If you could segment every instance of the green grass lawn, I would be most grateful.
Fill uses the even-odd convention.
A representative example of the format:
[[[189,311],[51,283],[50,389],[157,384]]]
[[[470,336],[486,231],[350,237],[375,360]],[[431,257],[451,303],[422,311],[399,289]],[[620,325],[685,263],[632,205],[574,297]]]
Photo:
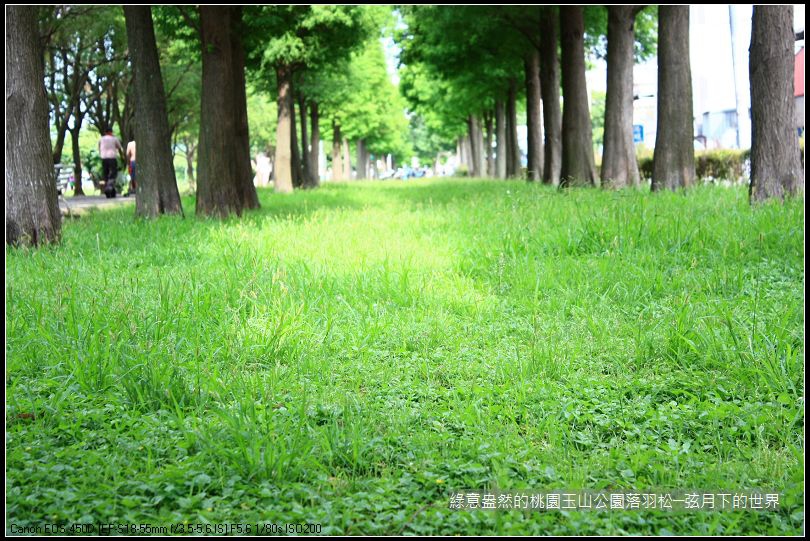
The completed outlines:
[[[193,218],[193,199],[184,199],[187,219],[134,220],[132,205],[65,222],[61,247],[36,250],[6,250],[6,358],[7,524],[136,523],[319,523],[324,534],[622,534],[800,534],[804,523],[804,219],[803,200],[750,209],[745,189],[704,187],[683,195],[555,189],[523,182],[455,180],[334,184],[284,197],[260,189],[261,210],[222,222]],[[676,514],[654,511],[598,513],[450,511],[447,503],[454,490],[489,489],[537,491],[584,488],[636,491],[658,488],[735,492],[759,488],[781,493],[780,511]]]

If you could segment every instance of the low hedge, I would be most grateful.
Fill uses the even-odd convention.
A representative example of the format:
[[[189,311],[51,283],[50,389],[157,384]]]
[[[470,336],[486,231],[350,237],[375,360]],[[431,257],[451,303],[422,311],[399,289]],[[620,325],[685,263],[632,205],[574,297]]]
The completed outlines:
[[[747,180],[750,172],[750,150],[709,150],[695,152],[695,165],[697,178],[707,181],[725,180],[735,182]],[[649,154],[638,158],[639,171],[642,177],[648,180],[652,179],[653,165],[653,156]]]
[[[717,150],[696,151],[695,155],[696,178],[708,182],[712,182],[722,180],[734,182],[748,182],[750,178],[750,149],[742,150]],[[645,152],[637,157],[640,176],[648,181],[652,179],[653,163],[653,155],[649,152]],[[803,138],[800,142],[802,166],[804,164],[804,143]]]

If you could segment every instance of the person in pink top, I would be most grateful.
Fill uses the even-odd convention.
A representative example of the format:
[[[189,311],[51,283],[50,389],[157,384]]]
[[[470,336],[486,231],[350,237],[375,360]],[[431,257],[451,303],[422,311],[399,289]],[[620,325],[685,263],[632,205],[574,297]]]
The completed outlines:
[[[115,197],[115,182],[118,172],[118,167],[117,156],[125,159],[123,147],[120,142],[113,134],[112,129],[107,128],[100,140],[98,146],[100,156],[102,160],[102,172],[103,180],[105,184],[104,191],[107,197]]]

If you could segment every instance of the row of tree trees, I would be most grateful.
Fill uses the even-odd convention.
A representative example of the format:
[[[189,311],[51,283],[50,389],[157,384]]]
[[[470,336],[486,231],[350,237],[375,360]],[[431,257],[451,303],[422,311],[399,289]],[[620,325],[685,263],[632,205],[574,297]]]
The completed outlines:
[[[370,173],[374,155],[409,153],[401,99],[386,76],[379,29],[394,27],[390,9],[373,6],[272,6],[128,7],[122,10],[106,7],[7,7],[6,48],[7,89],[6,166],[7,244],[34,243],[57,239],[60,231],[52,164],[61,160],[67,133],[71,134],[76,179],[82,178],[78,136],[86,120],[100,129],[117,123],[124,138],[138,140],[140,189],[136,211],[141,217],[182,212],[171,152],[183,148],[192,180],[194,157],[198,155],[196,214],[222,217],[259,206],[252,178],[250,125],[247,113],[248,89],[277,98],[275,133],[258,138],[273,147],[276,191],[318,185],[318,151],[322,139],[331,139],[333,178],[351,176],[349,146],[355,145],[358,178]],[[635,61],[655,53],[657,22],[659,77],[657,138],[652,190],[688,187],[694,180],[691,84],[688,43],[689,7],[581,6],[440,7],[414,6],[401,9],[407,28],[397,36],[402,48],[401,91],[413,110],[410,126],[415,151],[423,155],[451,150],[455,146],[476,176],[513,177],[522,174],[517,135],[517,115],[523,98],[528,126],[528,178],[553,184],[621,187],[640,183],[632,138],[632,68]],[[796,194],[804,187],[797,137],[792,127],[792,9],[788,6],[755,7],[751,54],[753,138],[751,200]],[[591,121],[585,84],[586,49],[607,55],[608,73],[601,180],[594,165]],[[48,117],[56,140],[51,146]]]
[[[402,9],[407,28],[401,35],[403,92],[435,138],[434,152],[446,151],[447,143],[455,138],[457,151],[474,176],[514,177],[521,173],[516,138],[516,101],[524,98],[528,136],[527,179],[565,185],[599,185],[613,189],[641,184],[633,139],[633,66],[636,61],[658,52],[658,130],[654,155],[652,190],[690,187],[695,180],[688,6],[630,6],[560,6],[459,7],[415,6]],[[790,6],[755,7],[751,54],[751,86],[754,124],[751,199],[797,193],[804,181],[800,171],[798,136],[792,128],[792,42],[792,10]],[[586,49],[607,59],[607,91],[604,115],[604,150],[600,177],[594,163],[592,126],[585,80]],[[493,139],[497,149],[492,157]],[[765,167],[762,160],[775,163]]]
[[[364,178],[370,170],[372,154],[407,154],[405,106],[387,75],[384,56],[379,38],[381,31],[391,24],[390,9],[374,6],[347,7],[325,6],[255,7],[248,18],[250,28],[246,33],[250,77],[255,88],[277,88],[279,110],[274,163],[276,191],[286,192],[298,187],[315,187],[319,184],[318,158],[321,141],[331,139],[332,178],[338,180],[351,177],[350,142],[355,146],[357,153],[357,178]],[[270,39],[266,37],[269,28],[274,30]],[[327,133],[322,137],[324,124]]]
[[[121,8],[105,6],[51,6],[38,9],[38,23],[44,59],[46,94],[49,106],[53,144],[53,163],[62,163],[68,134],[75,178],[81,178],[86,157],[81,151],[80,136],[88,124],[98,132],[115,125],[125,142],[134,139],[135,99],[133,72],[130,62],[124,17]],[[197,131],[199,114],[199,60],[187,56],[182,42],[167,40],[165,34],[157,33],[158,47],[161,53],[160,62],[164,76],[167,111],[173,143],[186,140]],[[77,183],[75,195],[83,195],[81,183]]]
[[[357,176],[362,178],[372,170],[373,154],[407,153],[405,106],[387,76],[378,33],[389,23],[390,9],[371,6],[289,6],[128,8],[59,6],[55,8],[8,7],[20,24],[7,26],[7,73],[19,68],[27,75],[13,78],[28,85],[18,92],[7,83],[7,105],[19,105],[20,113],[47,135],[50,116],[55,142],[46,137],[48,165],[61,162],[67,135],[71,133],[75,179],[83,178],[79,136],[88,119],[99,131],[116,123],[124,139],[139,141],[139,193],[136,210],[140,217],[182,212],[171,153],[179,149],[186,155],[188,179],[197,187],[196,213],[200,215],[225,216],[258,206],[250,160],[251,153],[247,112],[247,88],[277,98],[277,117],[262,125],[275,124],[275,134],[262,133],[259,142],[274,151],[276,191],[287,192],[296,187],[317,186],[321,123],[328,123],[333,144],[333,177],[351,176],[350,139],[357,150]],[[59,238],[59,212],[48,212],[47,226],[31,226],[34,201],[56,208],[52,167],[38,170],[7,168],[7,242],[14,244]],[[7,154],[15,147],[15,158],[34,151],[27,138],[7,137]],[[46,99],[46,113],[32,111],[34,97]],[[40,62],[13,64],[13,60],[33,56]],[[39,191],[20,190],[34,178]],[[24,206],[14,204],[21,194],[31,199]],[[13,128],[9,122],[6,133],[27,133]],[[77,195],[82,195],[80,179],[76,181]],[[296,128],[296,105],[301,119]]]

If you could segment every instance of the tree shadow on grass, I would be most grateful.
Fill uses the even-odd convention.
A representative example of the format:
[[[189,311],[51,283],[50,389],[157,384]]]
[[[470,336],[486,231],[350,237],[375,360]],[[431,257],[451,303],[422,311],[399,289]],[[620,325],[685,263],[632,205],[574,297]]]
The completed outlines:
[[[244,212],[241,219],[259,225],[266,220],[289,219],[296,219],[310,216],[314,214],[332,211],[341,212],[347,210],[359,210],[367,205],[362,196],[347,183],[326,184],[316,189],[299,189],[291,194],[275,194],[271,188],[257,188],[261,208]]]

